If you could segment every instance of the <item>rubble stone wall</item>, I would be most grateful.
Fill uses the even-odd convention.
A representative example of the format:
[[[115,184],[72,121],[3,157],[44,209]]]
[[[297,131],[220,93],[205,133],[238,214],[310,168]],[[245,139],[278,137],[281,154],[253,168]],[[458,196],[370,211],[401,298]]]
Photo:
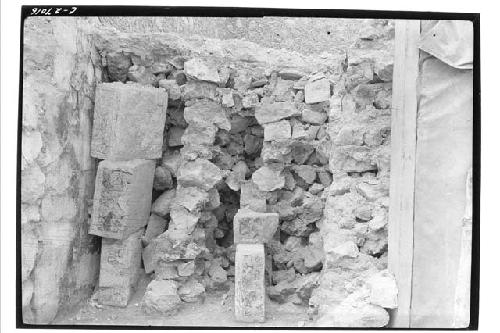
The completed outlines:
[[[33,140],[24,150],[23,181],[23,262],[36,264],[26,266],[26,313],[34,313],[37,322],[50,322],[62,303],[76,300],[79,286],[73,267],[87,267],[88,289],[94,286],[99,263],[95,237],[87,235],[88,197],[94,194],[95,161],[90,158],[90,132],[95,84],[100,81],[123,85],[132,84],[164,89],[168,95],[162,154],[155,164],[151,212],[139,248],[146,273],[154,275],[141,304],[146,312],[172,313],[186,303],[202,301],[207,290],[231,290],[235,277],[235,231],[253,237],[261,222],[266,233],[265,256],[266,293],[273,301],[308,306],[319,326],[385,326],[388,320],[387,308],[394,308],[395,287],[390,273],[386,271],[392,57],[391,23],[374,20],[350,40],[348,51],[335,49],[320,56],[270,48],[243,40],[219,40],[203,37],[153,33],[147,34],[127,33],[107,27],[82,33],[77,24],[90,24],[85,20],[73,24],[55,18],[27,27],[26,37],[49,33],[51,48],[31,39],[25,54],[33,63],[25,61],[25,118],[23,122],[23,140]],[[70,172],[78,174],[67,184],[51,185],[50,179],[61,181],[65,177],[50,177],[51,167],[63,173],[66,153],[71,164]],[[262,214],[279,215],[279,225],[271,229]],[[52,107],[33,107],[44,100]],[[72,33],[56,34],[57,29],[66,29]],[[55,112],[36,117],[36,111]],[[55,121],[39,125],[41,118]],[[88,257],[87,266],[77,265]],[[38,137],[40,152],[34,151]]]
[[[83,32],[82,21],[69,18],[52,18],[30,17],[24,23],[22,145],[21,170],[21,219],[20,223],[21,233],[22,276],[22,301],[23,319],[25,323],[48,323],[52,321],[63,304],[65,309],[89,297],[93,289],[98,275],[100,242],[97,238],[88,234],[88,219],[95,175],[94,162],[89,153],[95,83],[100,79],[100,58],[93,45],[91,38]]]

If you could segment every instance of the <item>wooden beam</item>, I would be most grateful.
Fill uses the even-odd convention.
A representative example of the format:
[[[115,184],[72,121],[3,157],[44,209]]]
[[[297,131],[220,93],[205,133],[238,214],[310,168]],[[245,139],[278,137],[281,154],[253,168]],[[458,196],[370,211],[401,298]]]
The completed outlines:
[[[395,26],[395,50],[393,86],[391,132],[391,162],[390,185],[390,200],[388,232],[388,267],[395,275],[398,286],[398,308],[391,312],[390,327],[410,327],[410,314],[412,283],[413,241],[415,167],[416,139],[417,99],[417,87],[419,52],[418,41],[420,34],[420,20],[397,20]]]

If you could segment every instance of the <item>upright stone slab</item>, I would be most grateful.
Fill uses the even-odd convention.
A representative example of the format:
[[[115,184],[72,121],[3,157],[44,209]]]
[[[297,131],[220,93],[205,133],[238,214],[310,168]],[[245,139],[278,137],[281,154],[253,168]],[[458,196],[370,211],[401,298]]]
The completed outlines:
[[[245,243],[266,243],[271,240],[276,230],[279,223],[279,213],[267,213],[257,212],[247,209],[240,209],[234,217],[233,223],[234,233],[234,241],[236,244]]]
[[[163,132],[166,118],[168,95],[163,89],[148,87],[137,84],[124,84],[116,82],[113,83],[102,83],[96,87],[94,118],[91,147],[91,156],[102,159],[126,160],[135,159],[156,159],[162,157]]]
[[[132,233],[146,225],[148,220],[151,207],[152,193],[152,186],[154,177],[155,163],[153,160],[114,161],[106,160],[99,163],[96,179],[93,210],[91,224],[88,233],[103,237],[115,239],[123,239]]]
[[[142,249],[141,242],[141,237],[143,233],[144,229],[140,229],[123,240],[117,240],[106,238],[102,238],[102,244],[99,283],[98,300],[100,304],[125,307],[127,304],[137,284],[141,267],[141,253]]]
[[[249,322],[265,322],[265,285],[264,281],[265,275],[265,253],[263,244],[237,244],[235,258],[235,316],[238,321]]]

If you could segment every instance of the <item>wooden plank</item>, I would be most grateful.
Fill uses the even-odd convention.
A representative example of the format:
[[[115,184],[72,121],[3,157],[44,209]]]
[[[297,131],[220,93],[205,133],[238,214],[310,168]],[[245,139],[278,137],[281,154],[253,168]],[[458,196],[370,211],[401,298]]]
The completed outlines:
[[[420,20],[397,20],[395,26],[395,49],[391,131],[391,163],[390,186],[390,199],[388,237],[388,267],[395,275],[398,286],[398,308],[391,312],[390,327],[410,327],[410,314],[412,283],[413,240],[415,165],[417,105],[417,86],[419,51],[417,44],[420,33]]]

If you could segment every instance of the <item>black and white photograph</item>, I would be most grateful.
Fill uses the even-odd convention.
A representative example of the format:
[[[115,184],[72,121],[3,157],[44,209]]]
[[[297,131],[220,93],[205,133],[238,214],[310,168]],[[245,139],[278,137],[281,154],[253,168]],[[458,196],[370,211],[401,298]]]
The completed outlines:
[[[19,79],[9,82],[19,86],[16,219],[17,239],[10,249],[10,257],[16,252],[16,299],[11,300],[18,328],[129,329],[221,328],[328,329],[344,328],[459,329],[477,330],[479,308],[479,178],[480,174],[479,13],[397,12],[360,10],[210,7],[66,6],[24,6],[15,15],[21,16]]]

